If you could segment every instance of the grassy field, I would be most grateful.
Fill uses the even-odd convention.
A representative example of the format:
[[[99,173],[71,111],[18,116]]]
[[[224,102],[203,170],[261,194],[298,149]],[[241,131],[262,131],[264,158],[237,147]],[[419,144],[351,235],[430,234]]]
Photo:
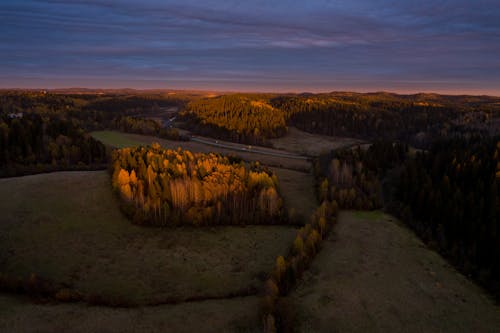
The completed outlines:
[[[90,134],[96,139],[107,145],[118,148],[135,147],[146,144],[150,144],[154,141],[149,142],[145,142],[116,131],[95,131]]]
[[[379,212],[372,213],[342,212],[336,225],[310,269],[288,299],[296,311],[295,315],[298,332],[487,332],[497,332],[500,327],[500,309],[476,286],[455,270],[440,256],[427,248],[416,236],[392,217]]]
[[[211,152],[237,156],[247,161],[258,161],[263,164],[275,167],[280,167],[305,171],[309,171],[311,166],[307,160],[300,160],[287,158],[283,157],[244,152],[205,144],[199,142],[189,141],[177,141],[162,139],[157,137],[125,133],[114,131],[97,131],[89,134],[106,145],[119,148],[126,147],[134,147],[142,145],[149,145],[154,142],[158,142],[162,147],[170,149],[176,149],[179,147],[195,152],[209,153]],[[266,150],[273,151],[271,148]],[[244,144],[240,146],[246,147]]]
[[[63,172],[0,180],[0,211],[0,271],[9,275],[27,277],[33,273],[57,283],[65,284],[87,295],[94,295],[131,304],[146,304],[182,300],[199,297],[222,297],[258,289],[277,256],[286,252],[295,234],[295,229],[290,227],[267,226],[195,228],[149,228],[132,225],[119,211],[116,198],[112,193],[108,174],[103,171],[90,172]]]
[[[292,170],[280,168],[272,168],[279,180],[280,192],[283,197],[285,205],[289,213],[291,220],[300,223],[304,223],[308,222],[311,215],[318,205],[314,189],[314,178],[312,173],[308,173]]]
[[[327,153],[334,149],[350,146],[357,143],[361,143],[361,141],[353,138],[335,137],[313,134],[302,131],[294,127],[288,127],[288,133],[284,137],[270,140],[274,148],[285,150],[287,151],[309,156],[318,156],[323,153]]]
[[[88,306],[80,304],[35,304],[24,298],[0,295],[0,332],[21,333],[31,332],[44,333],[62,332],[83,333],[93,332],[120,333],[152,332],[201,333],[246,333],[262,331],[258,312],[259,306],[259,300],[256,296],[223,300],[212,300],[200,302],[191,302],[174,305],[166,305],[141,308],[113,308],[93,306]]]

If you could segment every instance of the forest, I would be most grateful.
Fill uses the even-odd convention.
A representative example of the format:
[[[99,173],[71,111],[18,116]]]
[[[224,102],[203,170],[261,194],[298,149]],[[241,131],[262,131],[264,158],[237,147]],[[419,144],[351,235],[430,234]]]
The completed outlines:
[[[113,173],[112,180],[113,186],[123,201],[123,210],[136,224],[149,224],[165,226],[186,225],[261,224],[275,224],[285,221],[283,206],[278,190],[278,181],[275,175],[258,164],[254,164],[248,167],[241,161],[215,154],[192,153],[187,150],[164,150],[157,143],[150,147],[128,148],[115,151],[113,158]]]
[[[182,107],[187,103],[187,99],[195,97],[183,95],[147,94],[142,93],[126,94],[82,93],[78,94],[42,92],[38,91],[4,91],[0,93],[1,114],[6,115],[20,113],[33,113],[45,116],[56,116],[70,121],[86,130],[118,129],[121,117],[129,117],[147,120],[148,115],[155,115],[163,108]],[[123,126],[126,130],[132,126]],[[135,127],[144,127],[142,124]],[[151,127],[150,123],[146,127]]]
[[[266,144],[266,139],[278,137],[285,135],[287,130],[285,116],[281,111],[268,104],[265,100],[260,99],[238,94],[239,95],[228,95],[212,98],[200,99],[189,103],[185,111],[181,112],[181,116],[186,120],[189,125],[190,129],[202,135],[215,136],[223,139],[252,144]]]
[[[419,152],[414,159],[409,159],[404,163],[395,183],[395,195],[400,204],[392,209],[416,231],[418,235],[439,250],[467,275],[472,276],[500,298],[500,223],[500,158],[500,137],[487,138],[473,137],[436,142],[427,152]]]
[[[386,141],[376,141],[366,149],[358,147],[351,149],[336,150],[322,156],[315,161],[314,168],[318,184],[318,193],[320,200],[335,200],[342,209],[353,209],[370,210],[382,208],[384,204],[383,200],[382,181],[388,171],[402,163],[408,157],[408,145]]]
[[[169,107],[183,105],[184,98],[159,95],[137,95],[133,96],[121,95],[83,94],[59,94],[36,91],[6,91],[0,93],[0,102],[2,107],[0,115],[0,176],[24,175],[51,171],[101,169],[106,167],[108,160],[105,146],[91,137],[87,133],[94,130],[111,129],[132,133],[150,135],[173,140],[187,140],[175,129],[161,126],[156,120],[135,116],[139,113],[154,113],[161,107]]]
[[[210,98],[202,98],[189,102],[181,114],[190,129],[199,134],[245,143],[266,145],[267,139],[280,137],[286,135],[288,126],[294,126],[307,132],[332,136],[344,136],[368,140],[377,140],[400,141],[422,148],[427,148],[435,140],[440,138],[459,137],[471,132],[486,136],[498,130],[500,114],[499,99],[492,97],[446,96],[429,94],[401,95],[385,93],[362,94],[350,93],[329,93],[325,94],[295,94],[291,95],[261,94],[238,94],[226,95]]]
[[[43,117],[37,114],[27,114],[19,118],[6,116],[0,117],[0,176],[11,176],[60,170],[84,170],[98,168],[105,168],[107,163],[106,150],[103,144],[93,138],[72,122],[58,117]]]
[[[340,94],[331,94],[279,96],[271,100],[271,105],[284,111],[289,124],[308,132],[334,136],[345,136],[369,140],[377,140],[402,141],[418,147],[426,147],[438,138],[445,137],[460,136],[469,131],[473,130],[486,136],[492,129],[493,119],[500,117],[500,109],[494,99],[480,103],[462,98],[451,99],[445,96],[396,95],[392,94]]]
[[[154,136],[166,139],[175,140],[180,140],[185,141],[189,139],[181,135],[177,129],[169,127],[165,127],[161,125],[158,121],[152,119],[148,119],[139,117],[125,116],[120,116],[113,119],[109,127],[123,132],[130,133],[145,135]]]

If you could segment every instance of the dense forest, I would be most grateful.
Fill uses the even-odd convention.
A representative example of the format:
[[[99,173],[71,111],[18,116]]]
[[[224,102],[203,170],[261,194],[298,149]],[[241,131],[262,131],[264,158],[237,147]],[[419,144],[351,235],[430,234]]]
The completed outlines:
[[[365,150],[358,148],[334,151],[329,154],[321,156],[315,164],[320,200],[335,200],[341,209],[372,209],[384,207],[407,223],[426,242],[437,249],[467,275],[471,276],[495,294],[496,297],[500,297],[500,265],[497,259],[500,255],[500,185],[500,137],[487,137],[470,132],[466,135],[434,142],[428,150],[410,152],[407,145],[388,141],[376,142]]]
[[[344,136],[370,140],[384,140],[405,142],[421,148],[427,148],[434,140],[448,137],[460,137],[471,131],[486,136],[499,131],[500,107],[500,99],[492,97],[446,96],[429,94],[403,95],[384,93],[363,94],[349,93],[331,93],[327,94],[274,95],[270,94],[236,94],[200,99],[190,102],[181,114],[190,129],[200,134],[241,142],[255,144],[266,144],[266,139],[279,137],[287,134],[287,126],[293,126],[308,132],[333,136]]]
[[[467,274],[472,276],[500,297],[500,213],[500,138],[479,138],[446,140],[435,143],[429,151],[418,153],[414,159],[409,159],[403,166],[396,183],[396,198],[402,203],[393,210],[400,215],[423,239],[440,249],[442,253]]]
[[[157,121],[152,119],[148,119],[137,117],[126,116],[122,116],[114,119],[111,124],[111,128],[124,132],[131,133],[146,135],[155,136],[166,139],[175,140],[188,140],[188,138],[181,135],[177,129],[163,126]]]
[[[57,170],[101,168],[107,163],[106,150],[102,143],[98,142],[70,121],[53,117],[43,117],[37,114],[28,114],[19,118],[6,116],[0,117],[0,176],[10,176]]]
[[[187,95],[173,96],[162,94],[138,94],[129,96],[124,94],[119,95],[111,94],[59,94],[44,92],[34,92],[7,91],[0,93],[1,114],[5,115],[21,113],[33,113],[45,116],[57,116],[62,119],[70,120],[76,125],[88,130],[116,129],[119,118],[127,116],[139,119],[159,114],[165,109],[172,108],[182,108],[187,102]]]
[[[243,162],[214,154],[192,153],[186,150],[163,150],[156,144],[148,148],[141,147],[136,149],[126,148],[114,152],[112,185],[119,193],[124,203],[123,209],[137,224],[170,225],[190,224],[195,225],[246,224],[272,224],[284,221],[282,201],[277,189],[278,181],[275,175],[257,164],[247,167]]]
[[[382,179],[387,171],[402,163],[408,157],[408,146],[404,144],[381,141],[377,141],[364,150],[360,147],[333,151],[329,154],[322,155],[315,163],[314,168],[317,176],[320,200],[336,201],[342,209],[360,209],[369,210],[383,207]]]
[[[289,124],[308,132],[334,136],[345,136],[371,140],[398,140],[420,147],[425,147],[437,138],[455,136],[460,136],[465,132],[473,130],[486,135],[492,131],[498,131],[498,125],[493,122],[500,117],[500,110],[496,98],[486,99],[481,103],[474,99],[470,101],[463,98],[455,100],[447,96],[428,96],[412,95],[408,96],[388,94],[319,94],[310,95],[279,96],[271,100],[271,104],[285,113]]]
[[[179,107],[183,107],[187,101],[185,97],[175,95],[153,94],[137,94],[135,95],[112,95],[98,96],[90,101],[85,107],[88,110],[94,110],[106,112],[135,114],[140,113],[148,113],[146,112],[156,113],[162,109],[160,108]]]
[[[143,94],[134,96],[95,94],[57,94],[40,91],[23,92],[19,91],[5,91],[0,94],[0,176],[10,176],[60,170],[81,170],[103,168],[107,162],[105,147],[86,133],[95,130],[110,129],[133,133],[143,134],[176,140],[186,139],[175,129],[161,125],[158,121],[137,116],[153,114],[162,108],[183,106],[185,98],[160,95],[147,95]]]
[[[189,128],[199,134],[213,136],[234,141],[253,144],[266,144],[266,139],[283,136],[287,132],[285,116],[283,112],[273,107],[261,99],[243,95],[228,95],[219,97],[202,99],[194,101],[188,104],[187,109],[181,113],[182,117],[187,121]]]

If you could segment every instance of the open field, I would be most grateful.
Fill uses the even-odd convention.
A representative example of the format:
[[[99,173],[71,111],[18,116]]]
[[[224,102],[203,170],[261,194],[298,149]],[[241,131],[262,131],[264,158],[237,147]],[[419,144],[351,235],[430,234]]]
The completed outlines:
[[[102,142],[103,144],[111,146],[116,148],[135,147],[146,144],[150,144],[154,141],[149,142],[145,142],[118,131],[96,131],[91,133],[94,138]]]
[[[318,205],[314,189],[314,178],[311,172],[308,173],[292,170],[280,168],[271,168],[275,173],[279,179],[280,191],[292,222],[296,221],[302,224],[308,222],[311,215]]]
[[[173,305],[165,305],[140,308],[113,308],[75,304],[34,304],[25,298],[0,295],[0,331],[14,333],[36,332],[41,333],[66,332],[78,333],[99,332],[133,333],[138,332],[165,332],[188,333],[197,332],[216,333],[225,332],[229,333],[238,332],[244,333],[261,332],[260,319],[258,313],[259,299],[255,296],[222,300],[211,300],[199,302],[191,302]]]
[[[323,153],[327,153],[334,149],[352,146],[358,143],[362,144],[362,141],[354,138],[334,137],[308,133],[300,130],[294,127],[289,127],[287,135],[281,138],[271,139],[270,141],[275,148],[307,156],[318,156]]]
[[[456,271],[440,256],[427,248],[415,235],[392,217],[381,213],[342,212],[336,225],[310,269],[288,299],[297,311],[296,316],[298,331],[305,332],[489,332],[498,332],[500,325],[500,309],[479,288]]]
[[[295,234],[295,228],[280,226],[217,227],[198,228],[147,228],[133,225],[119,212],[117,200],[112,193],[108,174],[103,171],[90,172],[63,172],[5,179],[0,179],[0,211],[0,271],[13,276],[29,277],[31,273],[59,284],[64,284],[79,291],[85,295],[99,296],[126,304],[150,304],[182,301],[188,299],[225,297],[229,295],[254,293],[261,287],[263,279],[277,256],[286,252]]]
[[[98,131],[90,133],[92,136],[106,145],[119,148],[128,147],[134,147],[142,145],[149,145],[154,142],[158,142],[161,146],[171,149],[176,149],[179,147],[195,152],[210,153],[211,152],[229,155],[237,156],[247,161],[256,161],[269,166],[280,167],[305,171],[310,171],[310,162],[303,158],[289,158],[281,156],[284,152],[280,150],[258,147],[258,149],[266,152],[266,154],[261,154],[257,152],[242,151],[242,149],[248,150],[248,146],[240,144],[228,142],[208,138],[196,137],[201,141],[177,141],[162,139],[152,136],[125,133],[114,131]],[[224,147],[219,146],[218,143],[224,144]],[[274,152],[278,156],[272,156]],[[210,144],[202,143],[204,142],[210,142]],[[228,147],[234,147],[234,149],[226,148]]]

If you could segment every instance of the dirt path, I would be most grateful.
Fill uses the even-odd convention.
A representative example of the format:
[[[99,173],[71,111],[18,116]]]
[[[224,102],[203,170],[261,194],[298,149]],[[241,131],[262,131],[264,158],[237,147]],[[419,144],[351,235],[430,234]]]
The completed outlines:
[[[297,326],[301,332],[500,332],[500,309],[479,288],[456,271],[440,256],[426,247],[415,235],[390,216],[380,213],[342,212],[338,224],[325,242],[322,250],[301,282],[289,298],[296,311]]]

